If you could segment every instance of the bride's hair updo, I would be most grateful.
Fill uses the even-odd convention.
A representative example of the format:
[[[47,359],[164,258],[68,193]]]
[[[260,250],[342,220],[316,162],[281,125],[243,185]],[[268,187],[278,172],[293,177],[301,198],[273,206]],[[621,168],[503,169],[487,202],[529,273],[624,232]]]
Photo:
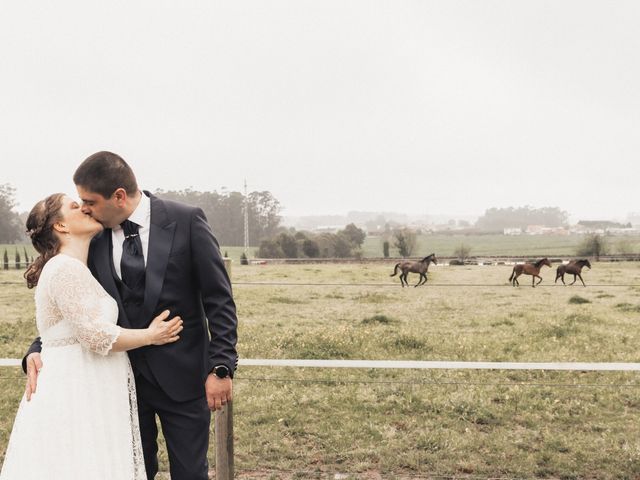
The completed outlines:
[[[46,262],[58,253],[61,245],[58,237],[54,231],[53,225],[62,219],[61,210],[64,194],[60,193],[56,193],[49,196],[35,205],[29,215],[26,222],[27,234],[31,239],[33,246],[40,255],[35,260],[27,269],[24,276],[27,281],[28,288],[32,288],[37,285],[39,277]]]

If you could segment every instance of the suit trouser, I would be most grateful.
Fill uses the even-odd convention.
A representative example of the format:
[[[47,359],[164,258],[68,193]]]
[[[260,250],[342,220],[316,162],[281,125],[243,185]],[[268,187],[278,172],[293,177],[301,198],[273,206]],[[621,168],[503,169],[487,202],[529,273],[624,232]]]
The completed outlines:
[[[197,399],[184,402],[176,402],[170,398],[158,386],[146,379],[144,375],[136,374],[137,399],[143,451],[147,476],[148,480],[153,480],[158,472],[158,453],[156,414],[160,420],[162,431],[166,441],[169,459],[171,480],[208,480],[208,467],[207,454],[209,442],[209,431],[211,415],[205,396]]]

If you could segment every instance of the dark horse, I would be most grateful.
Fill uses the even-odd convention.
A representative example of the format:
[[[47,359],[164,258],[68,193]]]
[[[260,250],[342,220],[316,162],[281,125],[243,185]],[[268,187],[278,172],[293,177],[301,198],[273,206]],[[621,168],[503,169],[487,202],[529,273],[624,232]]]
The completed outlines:
[[[561,265],[557,267],[555,282],[557,282],[558,278],[562,279],[562,283],[566,285],[564,278],[565,273],[569,274],[573,274],[574,278],[573,282],[568,285],[573,285],[579,277],[584,286],[586,286],[581,276],[581,269],[585,266],[591,269],[591,265],[588,259],[581,259],[579,260],[573,260],[566,264]]]
[[[427,273],[430,263],[432,262],[437,265],[437,260],[435,254],[433,253],[417,262],[407,261],[400,262],[395,265],[394,272],[389,276],[395,276],[400,268],[402,272],[399,277],[400,278],[402,287],[409,286],[407,278],[409,272],[421,274],[419,281],[415,286],[415,287],[423,285],[427,282]]]
[[[546,257],[533,264],[519,264],[514,266],[512,273],[509,279],[513,286],[519,286],[519,282],[517,280],[518,277],[523,274],[532,275],[532,287],[534,287],[542,281],[542,277],[539,276],[540,270],[543,265],[551,267],[551,263],[549,261]],[[539,280],[536,284],[535,282],[536,276]]]

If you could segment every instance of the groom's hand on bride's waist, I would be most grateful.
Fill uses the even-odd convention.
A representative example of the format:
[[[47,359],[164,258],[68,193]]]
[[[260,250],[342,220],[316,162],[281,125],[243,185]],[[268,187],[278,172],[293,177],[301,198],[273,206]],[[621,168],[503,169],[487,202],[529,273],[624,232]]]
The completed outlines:
[[[27,401],[30,401],[32,395],[36,393],[37,382],[37,378],[39,373],[43,366],[40,354],[41,353],[35,352],[28,355],[26,362],[27,368],[27,378],[26,382],[25,393]]]
[[[232,380],[230,377],[220,378],[213,373],[208,375],[205,384],[205,388],[208,406],[209,406],[210,410],[221,410],[226,404],[232,400],[233,393]]]

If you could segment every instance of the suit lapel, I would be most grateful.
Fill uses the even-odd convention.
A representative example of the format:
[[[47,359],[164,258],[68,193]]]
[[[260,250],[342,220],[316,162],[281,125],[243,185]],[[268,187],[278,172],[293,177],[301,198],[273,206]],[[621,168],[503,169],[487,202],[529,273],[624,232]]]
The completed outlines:
[[[111,229],[105,229],[92,243],[93,251],[92,249],[91,260],[95,267],[95,273],[99,282],[108,294],[117,301],[119,312],[119,324],[126,328],[131,328],[131,326],[124,309],[118,288],[115,281],[113,269],[112,252],[112,233]]]
[[[172,245],[176,226],[176,221],[170,223],[167,215],[166,208],[161,200],[145,191],[151,200],[151,215],[149,241],[146,266],[145,279],[144,314],[143,318],[150,318],[157,305],[161,291]]]

